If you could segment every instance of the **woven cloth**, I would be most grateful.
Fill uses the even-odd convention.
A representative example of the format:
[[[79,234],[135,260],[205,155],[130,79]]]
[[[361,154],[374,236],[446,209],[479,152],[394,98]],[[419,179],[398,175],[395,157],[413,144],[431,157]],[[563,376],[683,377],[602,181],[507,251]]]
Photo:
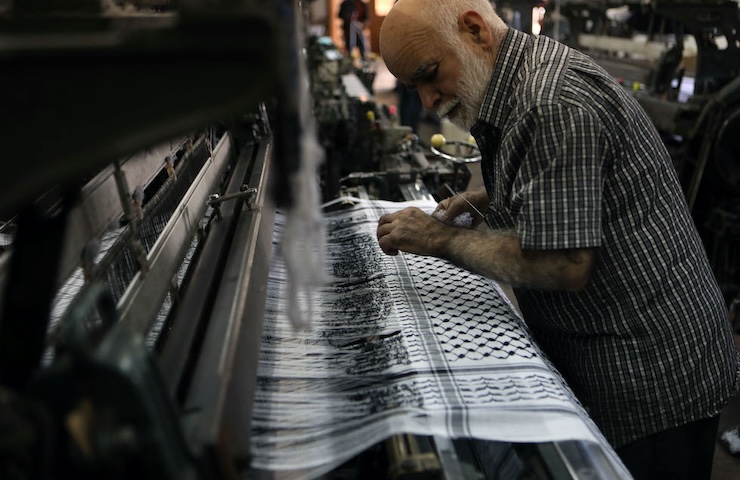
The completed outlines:
[[[286,299],[289,284],[279,251],[284,217],[277,217],[252,424],[252,467],[279,472],[282,478],[319,476],[390,435],[402,433],[512,442],[540,442],[576,440],[600,444],[618,470],[624,468],[562,379],[535,344],[524,323],[498,284],[439,259],[402,253],[392,257],[381,252],[375,235],[380,215],[414,205],[430,213],[436,204],[429,202],[360,201],[350,208],[327,214],[327,284],[318,287],[311,302],[310,329],[295,331],[286,315]]]

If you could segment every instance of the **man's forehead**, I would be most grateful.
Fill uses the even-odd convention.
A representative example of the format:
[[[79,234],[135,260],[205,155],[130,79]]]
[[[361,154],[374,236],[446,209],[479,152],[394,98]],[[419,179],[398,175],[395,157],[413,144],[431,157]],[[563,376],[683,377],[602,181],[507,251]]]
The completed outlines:
[[[410,38],[425,35],[430,35],[431,26],[428,19],[416,8],[412,8],[414,4],[411,1],[407,0],[403,4],[399,3],[391,10],[382,23],[380,32],[381,48],[386,39],[397,48]]]
[[[402,52],[390,59],[387,63],[389,69],[398,79],[407,84],[412,85],[421,80],[437,63],[437,59],[430,52],[425,49],[418,49],[414,51],[410,47]]]
[[[437,61],[438,54],[437,49],[433,44],[437,42],[423,30],[410,28],[403,32],[393,32],[384,43],[381,52],[390,68],[396,76],[404,77],[403,81],[410,81],[412,77],[417,77]]]

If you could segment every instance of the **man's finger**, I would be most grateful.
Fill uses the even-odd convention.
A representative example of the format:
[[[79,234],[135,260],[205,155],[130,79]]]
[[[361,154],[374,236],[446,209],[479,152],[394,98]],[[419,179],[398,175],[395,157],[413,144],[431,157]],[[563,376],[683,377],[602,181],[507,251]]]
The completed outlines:
[[[378,239],[379,245],[383,251],[385,253],[389,255],[395,256],[399,253],[398,249],[394,248],[390,245],[391,242],[387,234],[380,234],[379,232]]]

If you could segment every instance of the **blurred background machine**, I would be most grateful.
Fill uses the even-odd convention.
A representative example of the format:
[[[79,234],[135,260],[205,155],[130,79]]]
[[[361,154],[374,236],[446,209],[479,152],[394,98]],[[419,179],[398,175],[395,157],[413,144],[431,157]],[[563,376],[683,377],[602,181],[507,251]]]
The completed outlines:
[[[420,199],[431,199],[433,193],[449,196],[443,186],[446,182],[459,190],[464,190],[470,178],[470,171],[454,160],[458,157],[475,157],[477,149],[472,143],[452,158],[431,154],[428,138],[423,142],[410,126],[400,125],[396,105],[376,99],[373,90],[376,69],[371,62],[356,62],[342,54],[330,38],[313,36],[309,39],[308,58],[314,110],[318,125],[320,142],[327,153],[322,178],[322,189],[324,200],[329,201],[340,195],[397,201]]]
[[[292,0],[134,0],[0,0],[1,120],[0,241],[0,478],[235,478],[248,474],[250,417],[276,208],[290,208],[295,199],[288,180],[302,162],[299,138],[307,129],[300,117],[301,61],[307,66],[310,104],[324,158],[318,177],[323,201],[346,197],[392,200],[440,199],[467,188],[479,152],[469,140],[451,140],[434,150],[408,126],[399,125],[395,106],[378,101],[373,91],[375,61],[357,62],[343,56],[329,38],[306,33],[306,5]],[[672,93],[689,75],[652,83],[636,78],[636,92],[670,145],[687,187],[723,281],[735,283],[735,215],[738,112],[737,55],[722,57],[709,46],[698,49],[695,81],[700,87],[689,100]],[[334,473],[332,478],[470,478],[495,478],[491,466],[523,461],[531,478],[575,478],[578,472],[609,472],[602,453],[577,443],[501,445],[462,439],[452,444],[423,437],[403,436],[390,439]],[[705,11],[694,2],[674,2],[692,6],[687,25],[706,18],[694,35],[727,28],[727,2],[708,2]],[[570,13],[572,36],[581,17],[585,35],[595,28],[583,14],[599,15],[593,7],[562,1],[563,15]],[[725,50],[737,54],[737,26],[732,26]],[[661,14],[663,3],[641,6],[640,14]]]

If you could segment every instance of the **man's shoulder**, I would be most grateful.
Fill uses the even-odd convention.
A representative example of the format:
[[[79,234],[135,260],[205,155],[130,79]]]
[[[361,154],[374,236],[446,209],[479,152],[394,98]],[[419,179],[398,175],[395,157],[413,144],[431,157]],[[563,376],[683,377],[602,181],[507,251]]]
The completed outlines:
[[[523,106],[529,108],[546,105],[556,105],[577,107],[587,104],[590,98],[613,95],[615,81],[589,57],[581,52],[541,35],[535,41],[527,54],[520,70],[517,97],[522,99]]]
[[[540,35],[526,52],[517,74],[518,78],[516,84],[519,91],[516,97],[520,100],[523,107],[530,108],[539,104],[549,104],[557,102],[559,94],[564,82],[565,73],[568,67],[569,48]]]

